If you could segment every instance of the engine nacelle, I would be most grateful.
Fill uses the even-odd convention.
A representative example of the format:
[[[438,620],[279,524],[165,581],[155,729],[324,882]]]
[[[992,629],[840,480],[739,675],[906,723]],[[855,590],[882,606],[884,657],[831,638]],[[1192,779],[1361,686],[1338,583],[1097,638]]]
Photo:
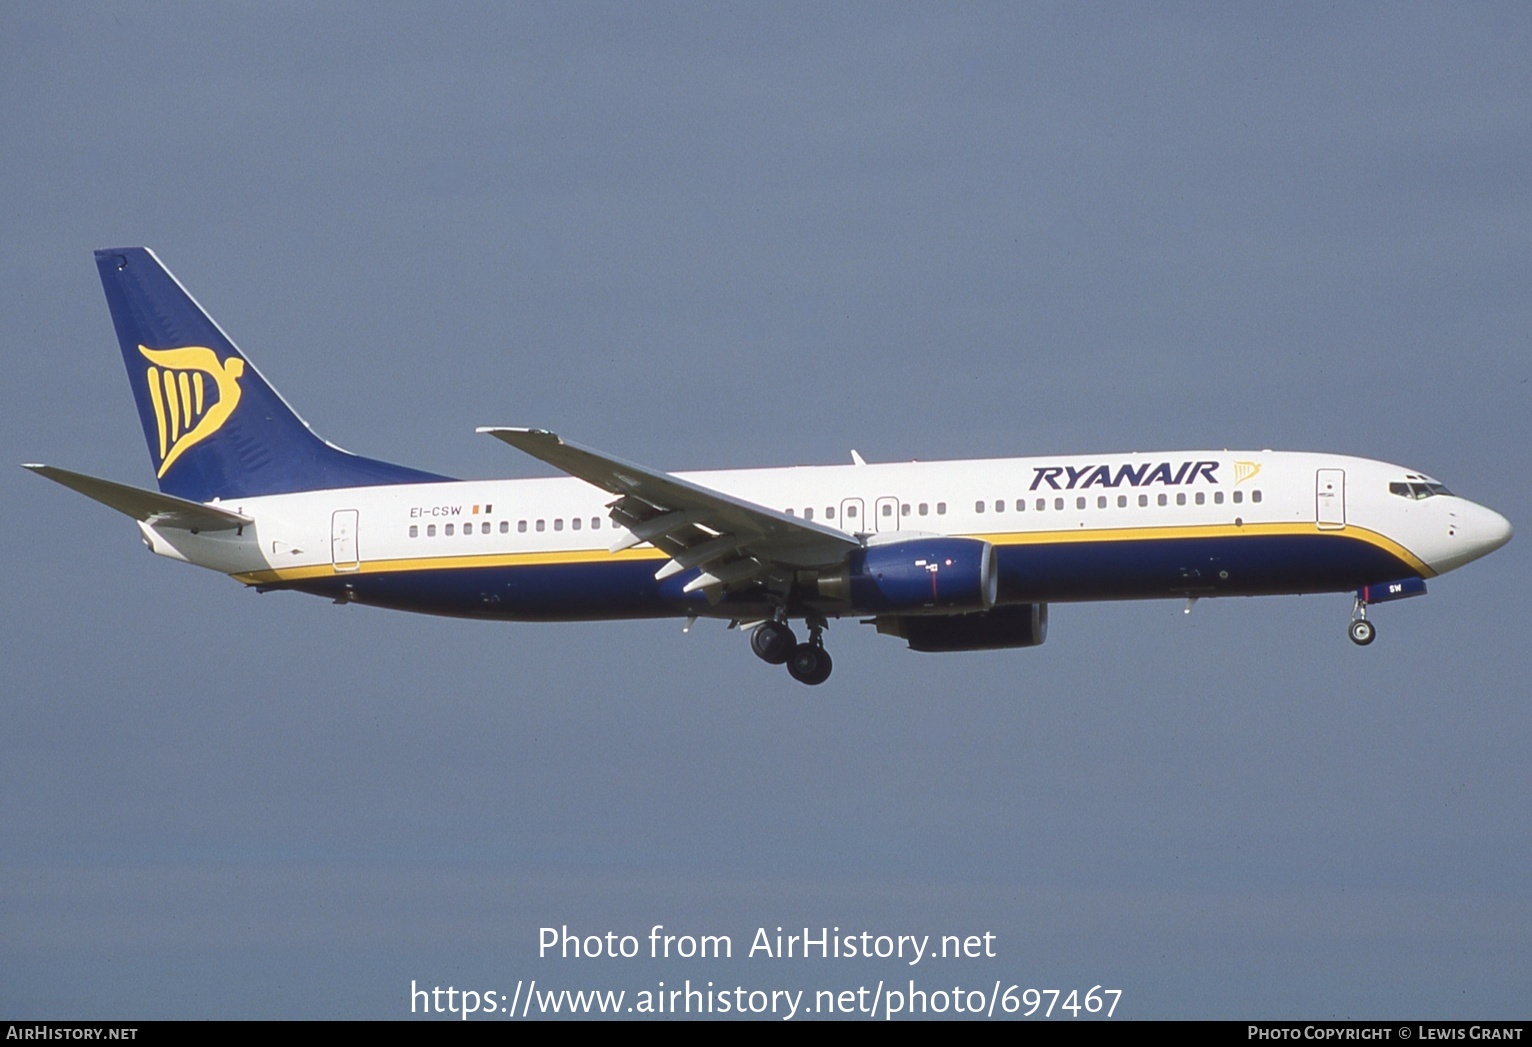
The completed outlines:
[[[1047,604],[1020,604],[976,613],[934,616],[878,617],[875,624],[879,632],[904,638],[912,650],[927,652],[950,652],[1029,647],[1042,644],[1046,640],[1048,616]]]
[[[868,546],[853,553],[842,568],[818,574],[815,580],[819,595],[851,604],[858,613],[895,613],[903,615],[941,614],[986,610],[994,605],[999,584],[994,549],[989,543],[974,539],[935,536]]]

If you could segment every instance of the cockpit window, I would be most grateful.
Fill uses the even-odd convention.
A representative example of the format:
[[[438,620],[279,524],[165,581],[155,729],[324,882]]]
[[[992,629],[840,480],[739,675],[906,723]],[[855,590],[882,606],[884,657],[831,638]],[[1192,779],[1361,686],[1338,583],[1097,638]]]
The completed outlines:
[[[1415,500],[1420,500],[1439,495],[1450,495],[1451,493],[1443,484],[1432,481],[1422,482],[1391,482],[1388,487],[1391,494]]]

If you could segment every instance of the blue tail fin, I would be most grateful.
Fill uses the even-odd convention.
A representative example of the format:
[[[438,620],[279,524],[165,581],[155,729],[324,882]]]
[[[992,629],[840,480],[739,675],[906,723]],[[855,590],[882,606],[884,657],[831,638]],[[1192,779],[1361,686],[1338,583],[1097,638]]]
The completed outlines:
[[[449,478],[353,455],[322,440],[300,419],[154,255],[144,247],[97,250],[95,256],[162,493],[197,502],[319,489],[441,481]]]

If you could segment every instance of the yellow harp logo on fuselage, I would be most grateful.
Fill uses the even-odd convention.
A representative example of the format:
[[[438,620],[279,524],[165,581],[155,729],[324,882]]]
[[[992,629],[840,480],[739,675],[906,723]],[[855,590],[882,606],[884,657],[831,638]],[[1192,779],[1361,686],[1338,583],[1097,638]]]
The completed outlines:
[[[192,347],[156,350],[140,345],[139,351],[149,362],[146,375],[148,390],[156,419],[160,465],[156,477],[161,477],[186,450],[217,432],[234,412],[242,393],[238,381],[245,369],[244,361],[234,356],[222,362],[210,348]],[[209,377],[214,388],[208,390]]]

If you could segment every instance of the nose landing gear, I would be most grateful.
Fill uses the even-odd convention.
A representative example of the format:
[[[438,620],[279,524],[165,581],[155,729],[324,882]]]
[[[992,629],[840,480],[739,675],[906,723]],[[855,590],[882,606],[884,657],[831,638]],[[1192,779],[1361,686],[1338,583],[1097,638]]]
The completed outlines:
[[[1365,646],[1371,644],[1376,637],[1376,631],[1374,625],[1366,619],[1367,602],[1359,595],[1354,604],[1352,619],[1348,628],[1348,634],[1351,641],[1358,646]]]
[[[1356,589],[1352,620],[1347,631],[1351,641],[1359,646],[1366,646],[1374,641],[1376,634],[1375,628],[1367,619],[1367,609],[1369,605],[1423,595],[1427,592],[1425,580],[1417,575],[1382,583],[1371,583]]]

